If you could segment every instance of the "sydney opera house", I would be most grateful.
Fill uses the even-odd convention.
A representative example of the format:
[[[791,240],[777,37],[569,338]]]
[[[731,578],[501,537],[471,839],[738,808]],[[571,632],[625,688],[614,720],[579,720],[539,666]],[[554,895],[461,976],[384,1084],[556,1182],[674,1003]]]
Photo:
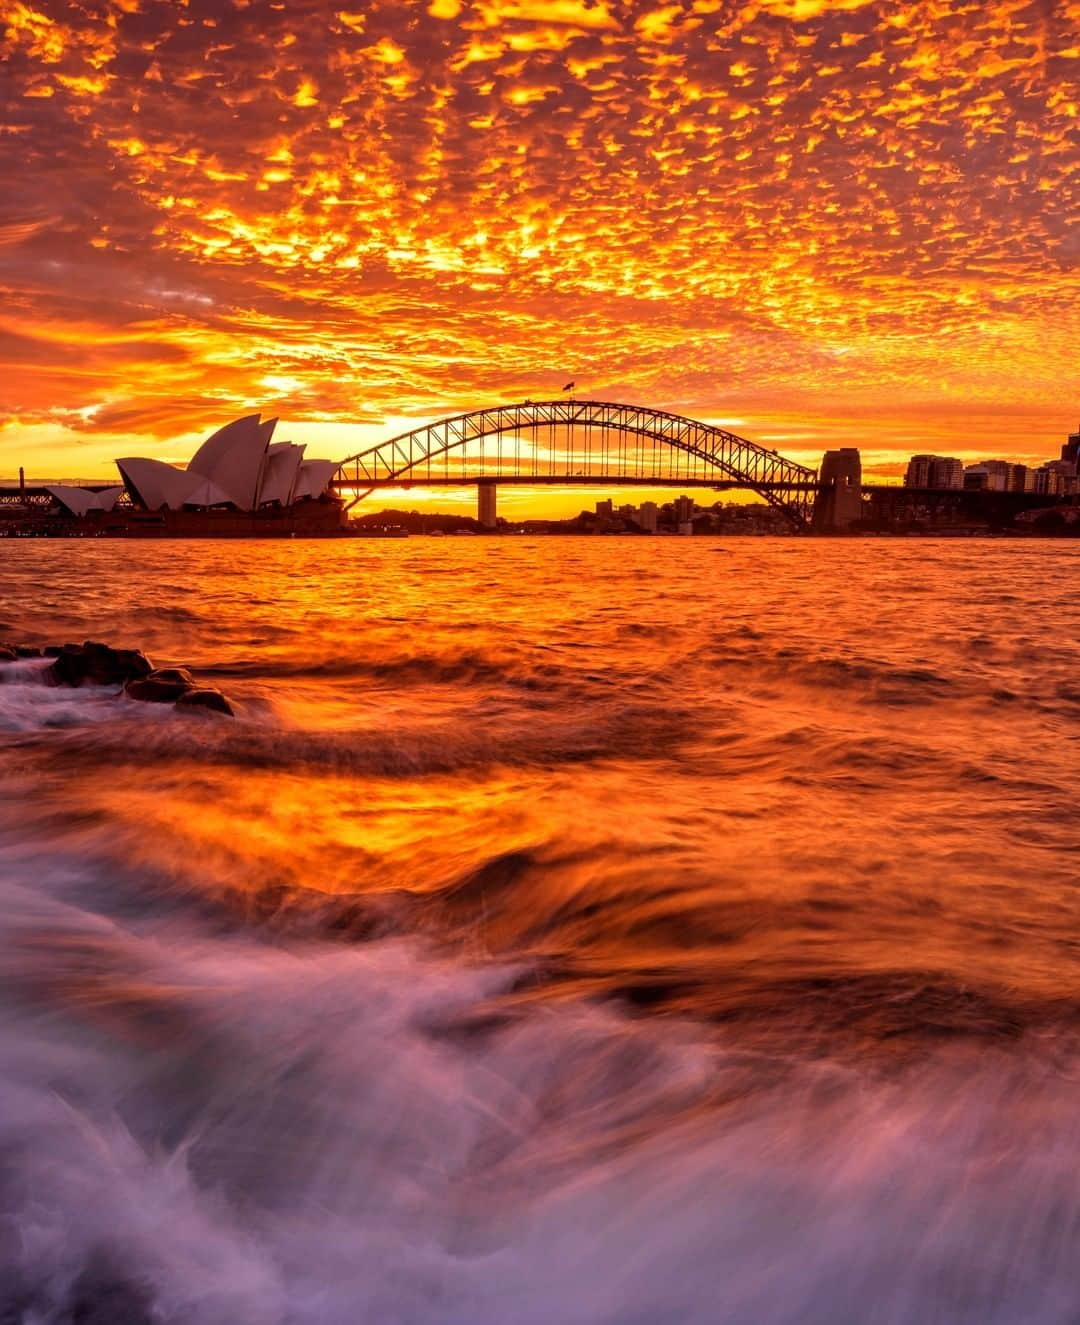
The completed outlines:
[[[48,492],[72,515],[107,524],[110,532],[175,535],[240,536],[338,532],[344,521],[342,504],[329,493],[329,484],[339,465],[334,461],[305,459],[305,445],[272,441],[277,419],[263,421],[258,413],[231,422],[207,438],[183,470],[157,459],[133,457],[116,460],[123,486],[99,490],[51,485]]]

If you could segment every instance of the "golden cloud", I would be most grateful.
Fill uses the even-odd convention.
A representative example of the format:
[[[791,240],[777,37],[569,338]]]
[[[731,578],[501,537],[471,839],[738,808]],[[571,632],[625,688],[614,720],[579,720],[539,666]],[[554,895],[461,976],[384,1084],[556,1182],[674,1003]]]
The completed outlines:
[[[277,406],[333,420],[371,412],[428,412],[539,391],[563,377],[704,414],[736,411],[752,420],[910,410],[913,444],[955,428],[958,407],[1007,418],[994,442],[1007,447],[1017,428],[1046,429],[1075,405],[1079,240],[1076,0],[678,0],[640,4],[622,0],[379,0],[353,12],[310,3],[153,6],[107,0],[0,0],[6,59],[0,106],[0,165],[20,185],[0,203],[0,294],[40,352],[40,368],[5,386],[7,410],[84,409],[122,418],[125,395],[257,405],[277,381]],[[112,329],[143,325],[137,391],[127,359],[93,355],[76,370],[48,349],[60,335],[104,345]],[[184,347],[179,372],[163,345]]]

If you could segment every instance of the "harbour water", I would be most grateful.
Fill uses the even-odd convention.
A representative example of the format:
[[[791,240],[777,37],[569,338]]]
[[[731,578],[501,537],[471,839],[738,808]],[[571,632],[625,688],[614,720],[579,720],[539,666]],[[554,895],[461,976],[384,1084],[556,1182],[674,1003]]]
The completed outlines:
[[[10,541],[0,554],[0,638],[41,644],[93,638],[145,649],[157,665],[185,663],[235,701],[236,718],[131,702],[107,690],[46,688],[40,661],[0,665],[0,1320],[35,1325],[356,1325],[1074,1325],[1080,1317],[1080,594],[1080,548],[1059,542],[500,538],[230,544]]]

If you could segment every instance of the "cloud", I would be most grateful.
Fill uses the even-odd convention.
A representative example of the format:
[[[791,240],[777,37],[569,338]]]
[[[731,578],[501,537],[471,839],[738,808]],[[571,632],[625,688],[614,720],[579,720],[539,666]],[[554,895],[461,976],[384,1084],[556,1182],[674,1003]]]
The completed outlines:
[[[78,428],[186,429],[259,399],[267,376],[303,384],[278,396],[300,418],[351,420],[438,410],[530,393],[566,375],[702,414],[749,409],[763,422],[782,407],[803,418],[900,401],[947,432],[985,409],[1054,436],[1063,381],[1075,380],[1078,144],[1074,4],[994,0],[975,7],[946,0],[680,0],[668,3],[376,0],[355,12],[314,3],[188,6],[0,0],[7,59],[0,97],[0,171],[19,184],[0,201],[0,289],[7,328],[0,355],[11,410],[80,409]],[[1012,420],[996,443],[1013,444]]]

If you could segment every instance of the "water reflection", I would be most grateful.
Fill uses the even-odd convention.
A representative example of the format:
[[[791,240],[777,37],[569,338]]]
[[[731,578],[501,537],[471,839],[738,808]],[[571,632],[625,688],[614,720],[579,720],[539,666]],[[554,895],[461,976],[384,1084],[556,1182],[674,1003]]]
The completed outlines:
[[[1074,787],[1080,610],[1055,587],[1076,577],[1078,554],[1067,546],[730,542],[710,564],[700,543],[417,541],[373,545],[180,545],[168,576],[151,547],[16,546],[1,571],[6,632],[41,641],[90,634],[148,648],[157,664],[192,663],[238,702],[237,721],[128,704],[105,693],[47,691],[26,668],[0,685],[3,1021],[0,1208],[19,1237],[0,1241],[6,1309],[16,1319],[302,1320],[478,1321],[1072,1322],[1079,1218],[1074,1090],[1079,973]]]

